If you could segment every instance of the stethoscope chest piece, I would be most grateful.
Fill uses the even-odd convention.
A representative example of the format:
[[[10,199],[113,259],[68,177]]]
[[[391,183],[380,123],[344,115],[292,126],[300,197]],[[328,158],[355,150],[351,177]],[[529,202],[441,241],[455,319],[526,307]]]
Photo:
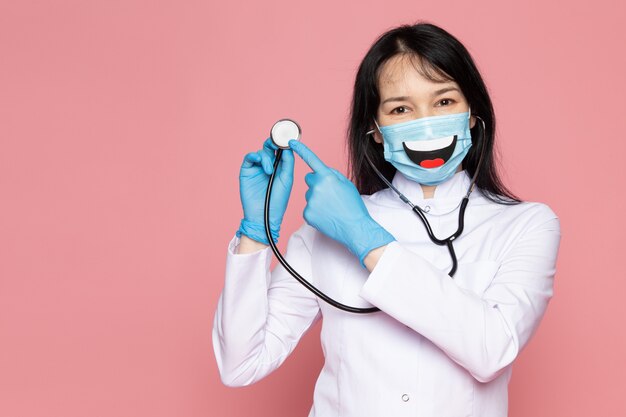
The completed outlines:
[[[301,134],[301,129],[299,125],[294,121],[290,119],[281,119],[274,124],[272,128],[270,133],[270,137],[276,146],[282,149],[289,149],[289,141],[293,139],[299,141]]]

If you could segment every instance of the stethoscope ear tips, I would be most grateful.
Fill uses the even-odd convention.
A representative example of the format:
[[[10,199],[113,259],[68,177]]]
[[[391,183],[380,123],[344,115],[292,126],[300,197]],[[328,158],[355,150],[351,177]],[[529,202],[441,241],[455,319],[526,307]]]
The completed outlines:
[[[301,136],[301,129],[299,125],[294,121],[290,119],[281,119],[276,122],[271,129],[270,136],[273,143],[278,147],[282,149],[289,149],[289,140],[295,140],[299,141]]]

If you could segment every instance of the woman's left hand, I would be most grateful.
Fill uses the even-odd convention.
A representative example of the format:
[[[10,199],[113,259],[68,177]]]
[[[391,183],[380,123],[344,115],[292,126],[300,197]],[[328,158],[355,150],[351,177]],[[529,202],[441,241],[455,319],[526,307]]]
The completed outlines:
[[[313,171],[305,176],[305,181],[309,187],[305,197],[307,202],[303,215],[307,223],[321,232],[345,245],[359,260],[364,267],[363,260],[371,250],[385,245],[395,240],[393,236],[371,218],[363,201],[354,184],[338,171],[325,165],[307,146],[300,142],[293,140],[288,143],[292,150],[302,158]]]

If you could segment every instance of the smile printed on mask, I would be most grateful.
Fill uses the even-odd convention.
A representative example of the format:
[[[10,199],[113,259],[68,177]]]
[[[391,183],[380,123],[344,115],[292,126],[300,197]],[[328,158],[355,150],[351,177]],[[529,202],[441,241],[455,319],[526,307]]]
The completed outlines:
[[[444,164],[453,154],[457,140],[457,135],[437,139],[416,141],[402,142],[404,150],[411,161],[424,168],[435,168]]]

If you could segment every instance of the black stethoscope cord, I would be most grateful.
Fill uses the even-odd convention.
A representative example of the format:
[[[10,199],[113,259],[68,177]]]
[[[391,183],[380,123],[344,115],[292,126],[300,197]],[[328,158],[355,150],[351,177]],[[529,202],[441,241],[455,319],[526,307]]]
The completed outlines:
[[[415,205],[389,182],[375,166],[365,153],[365,157],[371,166],[384,183],[397,193],[401,200],[408,204],[420,219],[424,225],[431,241],[440,246],[446,246],[450,254],[452,261],[452,268],[448,274],[452,279],[458,267],[458,263],[452,242],[462,234],[464,227],[464,218],[470,195],[473,190],[483,158],[484,150],[484,137],[485,127],[484,122],[480,117],[476,116],[482,122],[482,130],[483,140],[480,141],[481,149],[479,160],[467,193],[463,198],[460,205],[457,231],[445,239],[439,239],[435,236],[423,210],[419,206]],[[317,296],[327,303],[341,310],[348,312],[362,314],[378,312],[380,309],[376,307],[366,308],[359,308],[346,305],[335,300],[325,294],[301,276],[284,258],[276,246],[271,235],[270,226],[270,209],[271,193],[274,180],[281,158],[283,150],[279,147],[276,154],[272,172],[269,179],[265,198],[264,213],[264,222],[266,235],[273,253],[284,268],[298,281],[305,287]]]
[[[318,297],[329,304],[337,308],[347,312],[364,314],[380,311],[377,307],[367,308],[359,308],[346,305],[339,302],[331,298],[318,289],[305,279],[285,260],[273,241],[270,230],[270,224],[269,220],[271,192],[277,168],[281,158],[283,150],[279,148],[276,153],[272,174],[270,175],[265,200],[265,211],[264,220],[266,235],[273,252],[278,260],[289,273],[304,286]]]
[[[457,231],[446,239],[440,239],[436,238],[428,221],[422,209],[417,206],[412,207],[413,211],[416,213],[423,223],[432,242],[440,246],[447,246],[452,260],[452,267],[448,274],[451,277],[453,277],[457,269],[458,264],[457,259],[452,242],[462,234],[464,226],[464,220],[465,210],[470,199],[466,196],[462,200],[459,210],[458,226]]]

